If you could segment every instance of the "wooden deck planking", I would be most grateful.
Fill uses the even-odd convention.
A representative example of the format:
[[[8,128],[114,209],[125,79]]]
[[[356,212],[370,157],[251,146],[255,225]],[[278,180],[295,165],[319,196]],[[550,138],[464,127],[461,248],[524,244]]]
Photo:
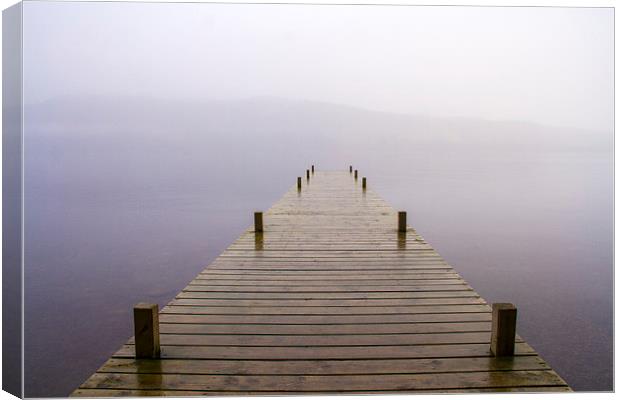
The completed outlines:
[[[408,226],[406,235],[397,233],[396,211],[369,188],[364,190],[349,172],[315,172],[309,180],[303,179],[300,193],[294,185],[264,216],[262,235],[248,229],[160,312],[161,360],[134,359],[133,337],[71,395],[85,397],[242,394],[452,392],[524,391],[529,392],[570,391],[569,387],[518,335],[514,357],[492,357],[489,349],[491,308],[414,229]]]

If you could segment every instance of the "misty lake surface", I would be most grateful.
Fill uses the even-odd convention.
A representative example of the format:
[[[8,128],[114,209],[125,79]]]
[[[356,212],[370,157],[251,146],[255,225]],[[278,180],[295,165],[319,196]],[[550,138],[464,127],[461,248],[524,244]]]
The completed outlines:
[[[595,150],[528,146],[504,148],[479,148],[462,144],[427,146],[406,142],[409,132],[395,138],[385,131],[374,140],[357,130],[335,137],[347,123],[322,114],[334,127],[334,132],[317,125],[316,120],[297,115],[298,127],[275,137],[265,129],[238,127],[232,117],[222,126],[196,124],[173,130],[166,124],[153,124],[153,130],[122,126],[100,126],[90,122],[67,129],[32,111],[41,120],[26,126],[25,252],[25,387],[27,396],[67,396],[132,335],[132,305],[143,300],[163,306],[252,223],[252,211],[266,209],[283,195],[311,163],[319,170],[343,169],[352,163],[368,181],[368,185],[397,209],[408,210],[408,222],[489,302],[506,301],[518,305],[518,331],[575,390],[611,391],[613,382],[613,157],[611,148]],[[285,127],[289,121],[277,120],[271,122]]]

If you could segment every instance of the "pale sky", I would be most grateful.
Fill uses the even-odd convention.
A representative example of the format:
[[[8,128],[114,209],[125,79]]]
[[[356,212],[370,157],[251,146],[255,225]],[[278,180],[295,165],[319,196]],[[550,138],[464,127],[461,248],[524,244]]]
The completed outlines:
[[[125,95],[185,99],[234,99],[267,96],[324,101],[384,111],[435,116],[459,116],[497,120],[515,120],[562,126],[609,131],[613,130],[613,9],[563,8],[371,6],[255,5],[172,3],[25,2],[24,9],[24,97],[27,104],[60,96]]]

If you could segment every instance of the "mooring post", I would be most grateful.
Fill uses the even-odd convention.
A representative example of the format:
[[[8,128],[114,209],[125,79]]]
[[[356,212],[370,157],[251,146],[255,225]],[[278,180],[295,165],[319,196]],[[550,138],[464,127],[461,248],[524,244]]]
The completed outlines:
[[[297,189],[300,190],[301,190],[302,184],[302,179],[303,178],[299,177],[297,179]]]
[[[263,232],[263,213],[261,212],[255,212],[254,215],[254,220],[255,232]]]
[[[353,170],[351,164],[349,167],[349,171],[351,174]]]
[[[366,187],[366,177],[362,177],[362,187],[365,191]]]
[[[306,172],[306,177],[308,181],[310,178],[310,170],[307,169]]]
[[[160,358],[159,320],[158,322],[158,304],[139,303],[134,306],[134,323],[135,345],[135,358]]]
[[[313,175],[314,173],[314,165],[311,165],[311,171]]]
[[[356,181],[358,178],[358,171],[357,168],[354,172],[354,177]]]
[[[401,232],[406,232],[406,212],[404,211],[399,211],[398,214],[398,231]]]
[[[492,324],[491,345],[490,349],[494,356],[498,357],[507,356],[514,356],[516,329],[517,309],[512,303],[493,303],[492,308]]]

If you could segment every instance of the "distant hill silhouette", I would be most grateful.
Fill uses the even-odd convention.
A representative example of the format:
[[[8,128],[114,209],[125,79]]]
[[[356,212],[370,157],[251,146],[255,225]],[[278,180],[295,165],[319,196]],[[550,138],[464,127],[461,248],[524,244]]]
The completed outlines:
[[[452,152],[474,151],[479,152],[595,151],[600,152],[612,152],[613,134],[547,126],[517,121],[496,121],[460,118],[448,118],[380,112],[336,104],[275,98],[260,98],[231,101],[171,101],[131,97],[92,97],[84,98],[70,97],[57,99],[25,107],[27,127],[36,127],[39,134],[47,132],[89,134],[118,132],[127,135],[146,136],[166,142],[193,138],[207,140],[217,137],[218,142],[259,149],[287,150],[292,146],[336,147],[350,151],[372,148],[376,152],[392,153],[413,150]]]
[[[171,189],[186,193],[199,184],[229,192],[238,186],[253,182],[254,190],[264,190],[260,184],[268,174],[272,182],[281,182],[277,194],[286,189],[303,171],[291,171],[292,166],[308,167],[312,162],[322,169],[345,169],[350,162],[368,173],[391,173],[409,171],[427,176],[430,170],[458,171],[474,166],[476,171],[496,169],[500,160],[515,159],[522,168],[530,166],[528,159],[547,160],[557,153],[570,158],[572,154],[611,160],[613,135],[558,128],[520,122],[499,122],[458,118],[442,118],[386,113],[327,103],[268,98],[233,101],[169,101],[135,98],[94,97],[59,99],[25,107],[26,180],[29,190],[74,191],[77,197],[90,190],[94,196],[109,196],[123,191]],[[239,195],[246,195],[245,189],[239,188]]]

